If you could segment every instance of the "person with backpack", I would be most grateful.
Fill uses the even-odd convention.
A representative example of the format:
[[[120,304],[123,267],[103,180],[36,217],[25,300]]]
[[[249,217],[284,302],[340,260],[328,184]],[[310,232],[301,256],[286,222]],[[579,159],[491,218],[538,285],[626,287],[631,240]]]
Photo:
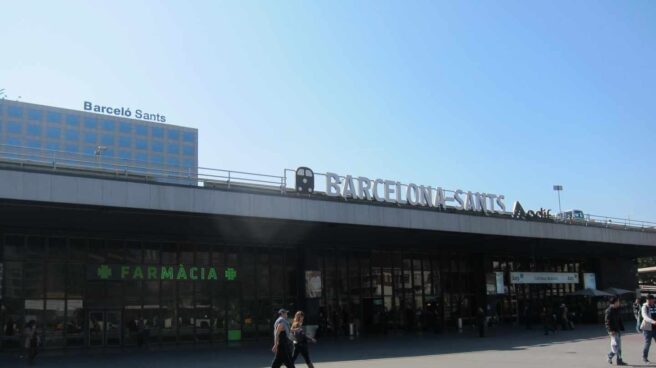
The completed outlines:
[[[621,334],[624,328],[620,311],[620,302],[618,296],[613,296],[610,300],[610,304],[605,313],[605,323],[607,331],[610,337],[610,346],[611,350],[608,354],[608,363],[612,364],[613,357],[617,356],[616,361],[617,365],[627,365],[622,359],[621,340]]]

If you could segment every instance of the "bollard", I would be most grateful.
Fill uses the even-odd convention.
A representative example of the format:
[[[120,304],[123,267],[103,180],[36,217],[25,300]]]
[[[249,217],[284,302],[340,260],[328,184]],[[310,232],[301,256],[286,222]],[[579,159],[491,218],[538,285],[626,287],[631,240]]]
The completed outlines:
[[[463,323],[462,318],[458,318],[458,329],[459,333],[462,333],[463,331]]]
[[[355,330],[354,323],[349,323],[349,335],[352,337],[354,337],[355,333]]]

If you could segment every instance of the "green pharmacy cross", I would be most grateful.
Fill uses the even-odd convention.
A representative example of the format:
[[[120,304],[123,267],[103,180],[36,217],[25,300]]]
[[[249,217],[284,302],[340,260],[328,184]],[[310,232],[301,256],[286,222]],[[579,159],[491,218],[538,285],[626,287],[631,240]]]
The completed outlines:
[[[235,269],[233,268],[227,268],[225,271],[225,278],[230,281],[234,281],[236,279],[237,275],[237,273]]]
[[[104,265],[99,266],[97,270],[97,274],[99,278],[105,280],[110,278],[112,274],[112,272],[111,268],[106,265],[102,264]]]

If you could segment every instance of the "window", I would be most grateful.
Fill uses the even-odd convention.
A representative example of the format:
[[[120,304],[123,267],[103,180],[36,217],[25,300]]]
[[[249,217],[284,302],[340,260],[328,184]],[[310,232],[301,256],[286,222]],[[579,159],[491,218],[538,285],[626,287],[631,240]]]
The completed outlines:
[[[146,136],[148,135],[148,131],[146,126],[141,125],[137,125],[135,129],[136,130],[136,134],[142,136]]]
[[[97,137],[96,133],[92,133],[88,132],[84,134],[84,141],[87,143],[91,143],[95,144],[97,141]]]
[[[38,110],[30,109],[28,111],[28,119],[31,120],[41,120],[42,118],[42,111]]]
[[[14,106],[10,106],[8,109],[8,113],[10,117],[19,118],[23,116],[23,112],[22,108]]]
[[[47,113],[47,118],[48,122],[56,123],[60,123],[61,121],[61,114],[58,112],[50,111],[48,112]]]
[[[107,131],[114,131],[115,129],[115,125],[114,121],[110,120],[103,120],[102,123],[102,130]]]
[[[152,127],[151,130],[152,137],[157,138],[163,138],[164,136],[164,129],[161,127]]]
[[[190,156],[194,155],[194,147],[192,146],[184,145],[183,148],[183,154],[187,156]]]
[[[180,136],[179,133],[181,132],[178,130],[174,130],[170,129],[169,131],[168,129],[168,138],[174,140],[179,140]]]
[[[131,147],[131,137],[121,136],[119,138],[119,146],[122,147],[128,148]]]
[[[86,117],[84,120],[84,122],[85,128],[90,129],[96,129],[97,127],[97,120],[94,118]]]
[[[141,152],[137,152],[135,155],[135,159],[138,161],[148,162],[148,155],[145,153]]]
[[[136,148],[139,149],[147,149],[147,141],[142,139],[137,139],[136,142]]]
[[[163,152],[163,142],[161,141],[152,141],[151,146],[152,151],[155,152]]]
[[[168,165],[171,166],[177,166],[179,165],[179,161],[177,157],[168,157],[167,160]]]
[[[67,125],[75,127],[79,127],[80,123],[80,120],[78,116],[74,115],[67,115],[66,117],[66,121]]]
[[[66,140],[73,141],[78,141],[79,139],[79,132],[75,130],[66,130],[65,133]]]
[[[101,138],[101,143],[104,145],[113,145],[114,143],[114,137],[111,135],[102,135]]]
[[[120,159],[124,159],[129,160],[131,159],[131,153],[130,151],[122,150],[118,152],[118,156]]]
[[[184,159],[183,162],[183,166],[186,168],[193,168],[194,166],[194,161],[190,159]]]
[[[54,151],[60,150],[60,144],[55,142],[47,142],[46,145],[46,149],[51,150],[56,150]]]
[[[168,144],[167,147],[167,153],[170,154],[179,154],[179,145],[175,144]]]
[[[132,131],[132,126],[130,123],[122,121],[121,123],[120,121],[120,132],[123,133],[130,134]]]
[[[66,147],[66,152],[73,153],[79,153],[79,146],[75,144],[67,144]]]
[[[30,148],[41,148],[41,144],[39,140],[28,139],[26,145]]]
[[[37,137],[41,135],[41,126],[37,124],[29,124],[27,128],[27,131],[29,135]]]
[[[151,163],[156,164],[163,164],[163,157],[160,155],[153,155],[151,158]]]
[[[195,133],[193,132],[183,132],[183,140],[186,142],[194,142],[195,140]]]
[[[59,128],[49,127],[46,131],[47,138],[60,139],[61,135],[61,129]]]
[[[95,155],[96,146],[83,146],[82,150],[84,155]]]
[[[22,125],[17,122],[9,122],[7,126],[7,131],[10,133],[18,134],[22,133]]]
[[[6,143],[9,145],[17,146],[21,146],[21,141],[19,138],[15,137],[7,137],[6,139]]]

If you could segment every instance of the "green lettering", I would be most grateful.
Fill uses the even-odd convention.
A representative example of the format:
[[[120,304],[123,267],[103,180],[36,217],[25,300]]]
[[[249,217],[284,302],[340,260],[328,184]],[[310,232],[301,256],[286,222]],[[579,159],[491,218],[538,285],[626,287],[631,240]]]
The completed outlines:
[[[129,266],[122,266],[121,269],[121,279],[125,279],[129,274],[130,273]]]
[[[189,271],[189,278],[192,280],[196,280],[198,279],[197,272],[198,271],[197,267],[191,267]]]
[[[218,280],[217,272],[216,271],[214,267],[211,267],[208,272],[207,279],[210,280]]]
[[[164,280],[166,279],[173,280],[174,276],[174,272],[173,267],[168,267],[162,266],[161,269],[161,279]]]
[[[187,280],[187,274],[185,270],[183,265],[180,265],[178,269],[177,278],[177,280]]]
[[[205,268],[203,267],[201,267],[201,280],[205,280]]]
[[[148,279],[155,280],[153,279],[157,279],[157,267],[153,266],[148,266],[147,271],[148,275]]]
[[[138,267],[135,267],[132,278],[135,279],[143,279],[143,277],[144,277],[142,268],[140,266],[136,266]]]

